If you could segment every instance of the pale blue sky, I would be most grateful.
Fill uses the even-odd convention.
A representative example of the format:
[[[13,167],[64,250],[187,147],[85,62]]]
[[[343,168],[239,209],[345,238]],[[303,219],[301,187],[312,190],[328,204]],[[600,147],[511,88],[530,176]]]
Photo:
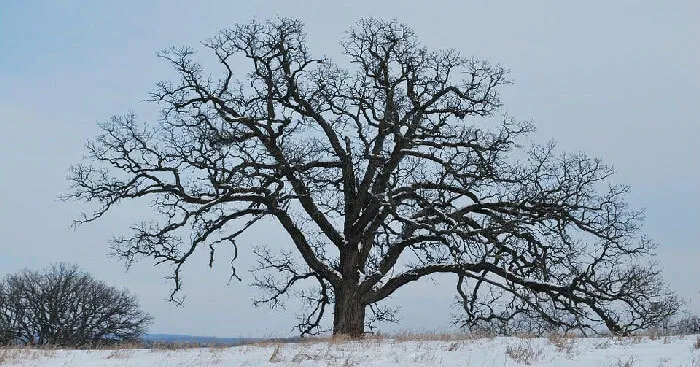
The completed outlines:
[[[306,24],[311,51],[337,56],[341,34],[361,16],[395,18],[412,26],[422,41],[430,47],[452,47],[473,56],[508,65],[516,82],[504,91],[505,111],[516,117],[534,121],[539,128],[535,140],[556,139],[562,149],[598,155],[617,168],[617,181],[632,185],[631,204],[647,209],[646,231],[661,244],[659,259],[669,283],[685,298],[693,299],[688,308],[700,312],[700,213],[700,143],[700,2],[696,1],[455,1],[109,1],[0,1],[0,275],[26,267],[43,267],[54,261],[71,261],[110,283],[130,288],[140,297],[143,307],[157,318],[151,331],[226,336],[289,335],[296,309],[273,313],[250,306],[250,276],[243,271],[244,282],[226,286],[228,275],[224,259],[210,272],[202,255],[185,269],[185,307],[178,308],[166,302],[169,284],[161,278],[167,269],[153,269],[146,260],[126,274],[121,264],[107,255],[106,241],[136,220],[149,217],[148,208],[125,205],[99,222],[72,230],[69,225],[85,205],[59,202],[56,197],[67,189],[67,167],[81,158],[85,141],[97,133],[96,123],[114,114],[134,111],[147,118],[155,116],[154,107],[142,102],[155,82],[172,74],[166,65],[155,57],[155,52],[172,45],[192,45],[237,22],[280,16],[300,17]],[[440,288],[426,281],[400,292],[391,302],[402,305],[403,329],[448,329],[453,280],[440,278]],[[284,241],[284,235],[273,228],[262,228],[249,236],[248,241]],[[252,260],[244,250],[240,264],[244,269]]]

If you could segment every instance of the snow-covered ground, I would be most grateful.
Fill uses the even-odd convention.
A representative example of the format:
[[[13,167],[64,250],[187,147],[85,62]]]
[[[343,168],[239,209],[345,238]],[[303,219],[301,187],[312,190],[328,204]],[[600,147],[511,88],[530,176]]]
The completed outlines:
[[[167,366],[342,366],[562,366],[570,367],[587,366],[619,366],[630,367],[687,366],[700,367],[700,350],[696,346],[699,336],[683,336],[662,338],[591,338],[581,339],[559,338],[490,338],[451,340],[416,340],[374,339],[357,342],[343,341],[319,341],[299,343],[265,343],[225,348],[164,349],[62,350],[0,349],[0,365],[21,367],[36,366],[52,367],[57,366],[134,366],[138,367]]]

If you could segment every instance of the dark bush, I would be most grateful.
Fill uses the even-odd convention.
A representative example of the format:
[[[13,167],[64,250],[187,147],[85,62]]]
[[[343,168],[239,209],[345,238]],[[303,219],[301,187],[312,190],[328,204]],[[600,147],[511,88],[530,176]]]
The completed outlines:
[[[42,272],[26,270],[6,276],[0,283],[0,344],[48,345],[80,347],[104,345],[122,341],[135,341],[141,338],[152,318],[139,308],[136,298],[128,292],[112,287],[82,271],[77,266],[60,263],[52,266]]]
[[[696,315],[689,315],[682,318],[676,323],[675,327],[677,334],[700,334],[700,316]]]

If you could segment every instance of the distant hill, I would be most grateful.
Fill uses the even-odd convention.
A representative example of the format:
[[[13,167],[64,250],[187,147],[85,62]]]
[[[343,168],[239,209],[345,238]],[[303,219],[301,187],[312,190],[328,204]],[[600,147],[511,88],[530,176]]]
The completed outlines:
[[[183,344],[224,345],[235,345],[263,340],[258,338],[224,338],[208,336],[198,336],[174,334],[145,334],[143,340],[147,343],[172,343]]]

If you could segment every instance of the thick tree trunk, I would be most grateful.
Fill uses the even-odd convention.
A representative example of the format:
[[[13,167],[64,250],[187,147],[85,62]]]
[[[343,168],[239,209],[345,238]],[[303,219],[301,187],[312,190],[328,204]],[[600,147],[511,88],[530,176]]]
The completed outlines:
[[[333,335],[346,335],[353,338],[358,338],[363,335],[365,322],[365,305],[362,304],[360,295],[356,286],[345,285],[341,288],[336,290],[335,295],[334,316]]]

